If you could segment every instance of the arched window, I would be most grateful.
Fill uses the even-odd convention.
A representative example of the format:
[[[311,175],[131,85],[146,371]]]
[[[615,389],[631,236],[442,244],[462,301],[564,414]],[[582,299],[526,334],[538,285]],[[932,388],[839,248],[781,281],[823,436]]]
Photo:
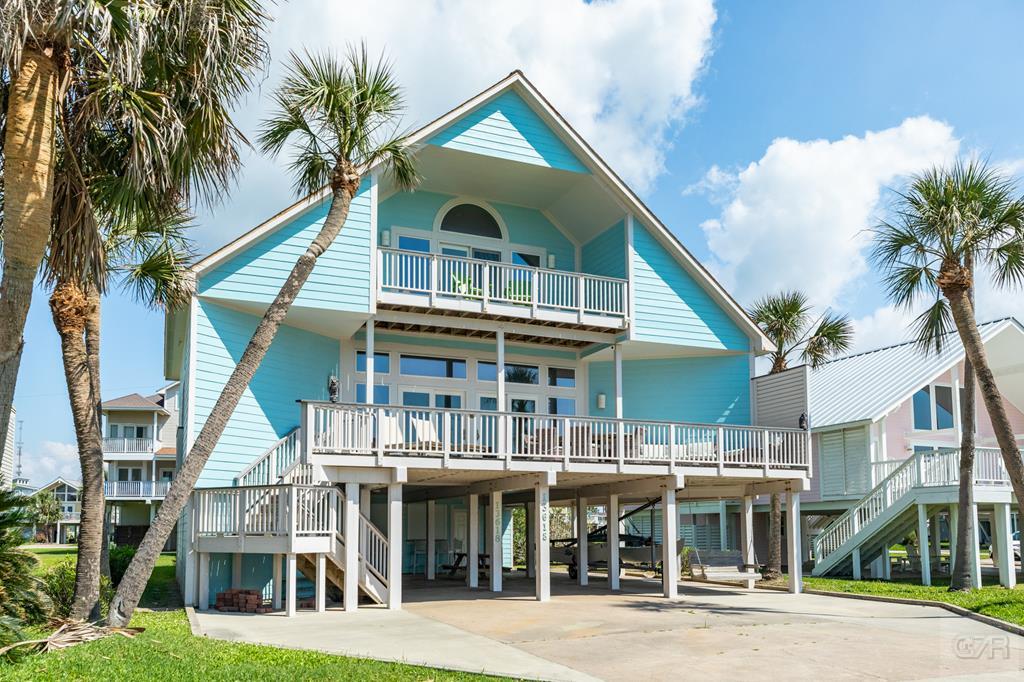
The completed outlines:
[[[501,229],[493,215],[485,209],[475,204],[464,203],[455,206],[448,211],[441,220],[440,231],[497,239],[503,238]]]

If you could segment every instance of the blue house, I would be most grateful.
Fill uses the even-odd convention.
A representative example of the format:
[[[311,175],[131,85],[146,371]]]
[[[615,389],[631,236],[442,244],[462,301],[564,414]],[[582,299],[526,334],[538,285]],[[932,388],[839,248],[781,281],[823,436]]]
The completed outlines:
[[[313,584],[313,606],[323,608],[329,592],[354,609],[360,593],[395,608],[401,605],[402,575],[465,574],[470,588],[487,572],[489,589],[502,590],[503,566],[511,570],[510,511],[526,508],[528,564],[538,600],[549,599],[552,558],[566,558],[576,566],[619,566],[635,554],[615,522],[561,557],[551,557],[549,518],[552,506],[602,507],[613,521],[633,506],[658,498],[658,539],[666,597],[676,592],[679,521],[677,500],[744,500],[739,518],[738,572],[752,565],[751,502],[758,493],[786,492],[793,511],[811,473],[807,434],[794,429],[754,427],[751,381],[753,360],[772,345],[725,290],[518,71],[411,135],[422,181],[414,191],[400,191],[377,168],[368,171],[339,238],[319,260],[209,461],[179,528],[180,577],[186,599],[205,609],[225,586],[262,588],[277,607],[298,608],[302,574]],[[303,199],[195,265],[196,293],[188,309],[167,316],[165,372],[182,385],[181,453],[192,445],[264,310],[324,219],[328,207],[325,192]],[[600,579],[617,590],[619,571]],[[575,570],[576,579],[587,584],[588,570]]]

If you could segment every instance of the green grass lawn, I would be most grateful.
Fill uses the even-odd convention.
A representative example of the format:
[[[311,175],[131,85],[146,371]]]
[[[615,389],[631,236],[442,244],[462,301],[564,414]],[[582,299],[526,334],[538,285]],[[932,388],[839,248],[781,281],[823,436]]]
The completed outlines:
[[[174,573],[174,555],[164,554],[160,558],[142,599],[142,606],[161,610],[139,610],[133,618],[132,625],[145,628],[145,632],[132,639],[114,636],[45,655],[31,655],[12,665],[0,665],[0,679],[5,680],[197,680],[244,680],[248,679],[291,680],[333,679],[344,680],[431,680],[460,681],[496,679],[490,677],[310,652],[223,641],[192,636],[184,609],[172,607],[180,604]],[[70,555],[66,553],[59,558],[41,557],[51,563]],[[45,555],[50,550],[31,550]]]
[[[73,547],[65,547],[43,548],[39,547],[28,550],[37,558],[38,562],[35,572],[40,574],[53,565],[66,558],[73,558],[77,556],[77,548]]]
[[[966,593],[948,591],[949,578],[934,578],[932,586],[924,586],[909,581],[849,580],[833,578],[805,577],[804,582],[807,589],[942,602],[959,606],[968,610],[1024,626],[1024,586],[1019,585],[1013,590],[1004,589],[993,579],[987,577],[982,589]]]

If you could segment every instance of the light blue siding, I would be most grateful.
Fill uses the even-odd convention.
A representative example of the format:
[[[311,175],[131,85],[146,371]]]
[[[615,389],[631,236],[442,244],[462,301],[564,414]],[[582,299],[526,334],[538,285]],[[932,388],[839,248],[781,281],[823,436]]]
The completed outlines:
[[[321,228],[329,206],[329,202],[324,202],[281,226],[275,231],[200,277],[198,289],[201,295],[229,300],[270,303],[297,260],[305,251]],[[333,244],[320,256],[314,269],[295,301],[295,305],[333,310],[367,312],[369,308],[370,278],[370,221],[371,196],[369,181],[365,181],[353,201],[343,229]]]
[[[508,229],[508,239],[511,244],[541,248],[555,255],[557,270],[575,270],[575,245],[539,211],[535,209],[499,203],[492,203]],[[432,231],[438,213],[443,205],[455,197],[451,195],[425,191],[397,193],[380,203],[378,213],[378,225],[380,230],[398,227]],[[459,242],[459,235],[450,235],[450,241]],[[396,240],[392,236],[392,245],[398,246]]]
[[[627,275],[625,227],[624,222],[620,221],[583,245],[581,251],[581,271],[586,273],[626,279]]]
[[[634,222],[633,236],[634,338],[638,340],[718,349],[745,350],[749,349],[749,340],[736,324],[677,260],[640,222]]]
[[[483,342],[465,341],[440,337],[427,337],[397,334],[377,333],[375,337],[375,344],[390,343],[428,347],[440,354],[452,354],[448,351],[469,350],[482,351],[496,354],[496,347],[494,342]],[[541,347],[508,343],[506,347],[506,354],[569,361],[574,362],[576,358],[576,352]],[[361,331],[356,333],[355,337],[356,341],[365,341],[365,332]],[[385,352],[381,349],[377,348],[377,352]]]
[[[518,95],[512,92],[506,92],[492,100],[483,104],[456,121],[430,139],[428,143],[452,149],[493,156],[504,159],[586,174],[587,169],[562,141]]]
[[[327,379],[332,375],[338,376],[339,345],[337,340],[283,325],[261,365],[232,415],[224,432],[200,477],[198,485],[204,487],[231,485],[234,477],[274,442],[300,423],[300,408],[295,401],[299,399],[328,399]],[[197,354],[194,427],[198,434],[258,323],[258,318],[205,301],[200,301],[197,324]]]
[[[751,424],[750,399],[749,356],[744,354],[730,355],[641,360],[627,360],[623,362],[623,410],[625,418],[735,424]],[[614,383],[612,362],[592,362],[589,371],[590,416],[614,416]],[[604,410],[597,409],[596,396],[599,392],[608,396]]]

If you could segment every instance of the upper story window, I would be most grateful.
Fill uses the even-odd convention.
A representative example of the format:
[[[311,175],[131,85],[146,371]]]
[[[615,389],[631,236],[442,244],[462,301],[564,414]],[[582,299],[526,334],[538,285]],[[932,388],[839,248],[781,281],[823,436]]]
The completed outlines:
[[[422,376],[426,377],[463,379],[467,378],[466,369],[466,360],[423,356],[408,355],[402,354],[400,358],[399,370],[400,374],[410,376]]]
[[[374,352],[374,374],[390,374],[390,353],[380,353]],[[356,358],[356,372],[366,372],[366,355],[365,351],[357,351]]]
[[[955,426],[953,391],[952,386],[936,385],[924,387],[914,394],[912,402],[913,412],[913,430],[923,431],[951,429]],[[961,401],[963,397],[963,391],[961,387]]]
[[[503,236],[500,226],[492,214],[480,206],[473,204],[464,203],[455,206],[448,211],[441,220],[440,227],[441,231],[502,240]]]
[[[62,484],[54,489],[54,495],[59,501],[66,502],[73,502],[78,501],[78,490],[69,486]]]
[[[148,438],[149,426],[125,424],[109,424],[108,429],[109,437],[114,438]]]

